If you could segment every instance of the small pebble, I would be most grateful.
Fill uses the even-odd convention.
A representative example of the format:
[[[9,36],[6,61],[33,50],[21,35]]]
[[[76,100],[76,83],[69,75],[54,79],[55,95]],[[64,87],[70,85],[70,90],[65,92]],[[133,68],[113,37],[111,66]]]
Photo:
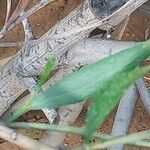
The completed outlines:
[[[109,39],[111,38],[111,34],[107,34],[106,38]]]

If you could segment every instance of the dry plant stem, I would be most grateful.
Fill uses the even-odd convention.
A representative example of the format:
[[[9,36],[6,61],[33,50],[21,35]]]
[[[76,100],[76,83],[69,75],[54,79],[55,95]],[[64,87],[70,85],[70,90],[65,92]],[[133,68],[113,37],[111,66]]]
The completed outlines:
[[[112,131],[111,135],[114,136],[123,136],[127,134],[128,132],[128,131],[130,124],[134,108],[135,108],[135,104],[137,100],[138,96],[137,90],[135,86],[136,85],[132,85],[128,90],[123,96],[121,99],[121,100],[118,107],[114,122]],[[124,148],[124,146],[122,145],[118,145],[114,147],[109,148],[111,149],[109,150],[123,150]]]
[[[8,141],[21,147],[28,150],[56,150],[56,149],[47,145],[41,143],[28,137],[16,132],[16,131],[4,126],[4,124],[3,126],[1,122],[0,124],[0,137]]]
[[[144,105],[146,109],[149,113],[150,115],[150,92],[146,86],[146,84],[143,78],[140,78],[140,79],[136,81],[137,88],[142,101],[143,101]]]
[[[76,66],[80,65],[83,66],[94,62],[102,59],[106,57],[119,52],[125,49],[133,46],[139,43],[134,42],[130,42],[116,41],[107,40],[91,38],[92,39],[88,38],[88,39],[83,40],[77,44],[67,53],[67,57],[66,61],[68,62],[70,68],[72,66]]]
[[[77,104],[65,106],[60,108],[58,112],[59,112],[60,118],[59,125],[70,125],[74,123],[76,119],[79,115],[84,105],[84,103],[77,103]],[[58,133],[51,131],[52,132],[48,132],[50,133],[44,137],[43,138],[43,143],[48,143],[53,146],[55,147],[61,145],[63,142],[66,136],[66,133]],[[48,140],[49,139],[51,140]]]
[[[26,1],[22,0],[19,0],[18,4],[17,5],[15,10],[14,11],[12,15],[8,20],[6,24],[5,24],[3,28],[0,32],[1,33],[2,31],[6,31],[7,33],[7,28],[13,24],[15,20],[19,17],[22,11],[24,11],[24,10],[27,6],[30,0],[24,0]],[[1,35],[0,36],[1,38]]]
[[[128,24],[128,22],[130,18],[128,15],[116,28],[114,32],[112,34],[111,39],[117,40],[121,40],[125,30]]]
[[[104,30],[109,30],[117,25],[133,12],[135,10],[140,6],[148,0],[144,0],[138,1],[139,0],[132,1],[134,0],[129,0],[128,2],[119,9],[107,17],[106,17],[103,19],[98,19],[90,23],[76,27],[73,28],[73,29],[66,32],[64,32],[60,34],[52,35],[48,37],[44,37],[44,38],[32,41],[26,42],[27,43],[22,42],[12,43],[2,43],[1,42],[0,47],[20,46],[30,44],[38,43],[41,42],[45,42],[49,40],[58,40],[58,39],[67,37],[75,34],[79,34],[81,32],[88,31],[86,30],[91,30],[97,27]],[[89,0],[85,0],[87,1]]]
[[[6,24],[9,18],[10,13],[11,9],[11,5],[12,1],[11,0],[7,0],[7,9],[5,21],[4,26]]]
[[[18,24],[23,20],[31,15],[37,11],[45,6],[49,3],[54,1],[56,0],[40,0],[38,3],[29,10],[23,15],[17,18],[12,22],[10,23],[12,24],[9,24],[2,29],[0,33],[0,38],[4,36],[4,35]]]
[[[22,11],[24,11],[30,1],[31,0],[25,0],[27,1],[21,0],[19,0],[19,1],[13,13],[8,22],[6,26],[9,26],[12,22],[13,24],[14,19],[15,21],[17,17],[18,18],[20,16],[21,16]]]
[[[34,39],[33,32],[32,34],[32,29],[30,24],[28,18],[27,18],[23,20],[22,23],[24,31],[25,37],[25,42],[30,40]],[[25,13],[25,11],[22,11],[20,15],[26,14]]]

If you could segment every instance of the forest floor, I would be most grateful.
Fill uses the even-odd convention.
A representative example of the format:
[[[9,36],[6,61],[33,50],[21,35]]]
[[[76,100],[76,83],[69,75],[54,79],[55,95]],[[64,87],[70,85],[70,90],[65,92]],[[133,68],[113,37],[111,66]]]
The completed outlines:
[[[33,31],[35,37],[38,38],[43,35],[43,34],[75,8],[83,1],[81,0],[68,0],[67,3],[64,3],[63,0],[58,0],[58,1],[50,4],[45,7],[36,13],[33,14],[29,19],[31,23]],[[138,10],[131,15],[131,16],[127,27],[125,31],[122,39],[128,41],[144,41],[145,39],[145,33],[149,26],[150,28],[150,16]],[[129,133],[141,131],[146,129],[150,129],[150,117],[146,111],[141,100],[139,99],[136,105],[132,119],[131,125],[129,130],[131,132]],[[1,41],[22,41],[24,38],[24,33],[22,27],[22,25],[20,24],[7,34]],[[116,109],[115,109],[103,124],[103,126],[99,129],[102,131],[106,133],[111,133],[111,131],[115,114],[116,113]],[[23,116],[26,120],[32,121],[45,122],[46,120],[44,116],[41,112],[31,112]],[[76,145],[82,143],[82,138],[79,136],[68,134],[64,142],[64,144],[69,146]],[[16,53],[20,49],[16,48],[0,48],[0,59],[3,59],[7,57],[11,56]],[[0,3],[0,28],[1,28],[4,22],[6,11],[6,0],[1,0]],[[7,142],[4,142],[0,144],[0,150],[22,150],[22,149],[15,146],[14,145]],[[85,106],[80,115],[74,124],[74,125],[78,126],[82,126],[84,123],[85,116],[87,108],[86,106]],[[38,131],[30,130],[31,131],[23,130],[22,132],[26,133],[36,139],[37,139],[41,138],[43,133]],[[126,146],[125,150],[148,150],[148,148],[130,147]],[[12,8],[14,9],[18,1],[19,0],[13,0],[13,4]],[[29,6],[28,9],[29,8],[35,4],[37,0],[32,0],[32,2]]]

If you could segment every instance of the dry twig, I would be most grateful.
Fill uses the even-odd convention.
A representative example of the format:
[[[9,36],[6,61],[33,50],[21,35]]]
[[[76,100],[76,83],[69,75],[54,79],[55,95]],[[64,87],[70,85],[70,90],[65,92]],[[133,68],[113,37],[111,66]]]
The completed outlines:
[[[23,4],[27,4],[28,2],[28,0],[27,1],[21,0],[20,1],[20,2],[17,8],[16,9],[15,13],[13,14],[12,19],[11,17],[9,23],[6,24],[4,28],[0,31],[0,38],[1,38],[9,31],[13,28],[23,20],[31,15],[37,11],[45,6],[49,3],[55,1],[53,0],[43,0],[39,1],[36,5],[26,12],[26,13],[19,17],[20,14],[24,9],[25,5],[21,5]],[[17,13],[18,11],[19,13]]]
[[[150,93],[147,87],[146,86],[145,82],[143,78],[140,78],[140,79],[136,81],[136,83],[138,90],[140,96],[142,101],[143,101],[145,107],[148,112],[150,113]]]
[[[11,0],[7,0],[7,9],[5,21],[4,26],[5,26],[9,18],[9,16],[10,14],[12,1]]]
[[[56,149],[45,144],[43,144],[32,139],[17,132],[16,131],[9,128],[4,125],[3,126],[1,122],[0,124],[0,137],[8,141],[21,147],[28,150],[56,150]]]

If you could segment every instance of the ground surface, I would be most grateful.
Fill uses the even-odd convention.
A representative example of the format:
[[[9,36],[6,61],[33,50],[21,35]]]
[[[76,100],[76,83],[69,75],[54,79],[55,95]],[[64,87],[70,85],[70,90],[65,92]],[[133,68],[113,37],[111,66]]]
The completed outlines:
[[[68,3],[66,4],[63,3],[63,0],[59,0],[59,1],[51,4],[47,6],[30,17],[30,20],[35,37],[39,37],[42,35],[57,22],[61,19],[77,6],[81,3],[81,0],[68,0]],[[149,28],[150,26],[150,16],[146,15],[139,11],[134,12],[131,17],[128,25],[123,37],[124,40],[135,41],[141,41],[145,40],[145,32],[148,26]],[[134,132],[141,131],[146,129],[150,129],[150,117],[144,108],[143,104],[140,99],[137,103],[132,120],[132,123],[130,128],[130,132]],[[2,41],[18,41],[23,40],[24,36],[24,35],[21,24],[15,28],[8,34],[6,35]],[[112,125],[114,118],[116,110],[114,110],[111,114],[110,116],[105,122],[100,130],[107,133],[111,133]],[[69,146],[82,143],[82,141],[81,137],[69,134],[66,138],[64,142],[65,145],[69,145]],[[41,122],[45,121],[45,120],[44,116],[40,113],[38,113],[32,112],[25,116],[24,115],[24,119],[28,119],[31,121],[37,121]],[[16,53],[19,49],[13,48],[0,48],[0,59],[2,59],[12,55]],[[6,6],[5,1],[7,0],[1,0],[0,3],[0,29],[2,26],[4,21],[5,15],[6,9],[5,11]],[[21,149],[7,142],[5,142],[0,144],[0,150],[21,150]],[[74,125],[81,126],[84,124],[84,120],[86,112],[86,106],[76,121]],[[28,132],[24,130],[23,132],[28,134],[37,139],[41,138],[42,137],[42,133],[37,131],[28,131]],[[126,147],[126,150],[149,150],[145,148],[130,147]],[[13,5],[14,3],[13,10],[18,0],[13,0]],[[36,4],[36,0],[32,0],[33,3],[28,7],[31,7],[35,2]]]

